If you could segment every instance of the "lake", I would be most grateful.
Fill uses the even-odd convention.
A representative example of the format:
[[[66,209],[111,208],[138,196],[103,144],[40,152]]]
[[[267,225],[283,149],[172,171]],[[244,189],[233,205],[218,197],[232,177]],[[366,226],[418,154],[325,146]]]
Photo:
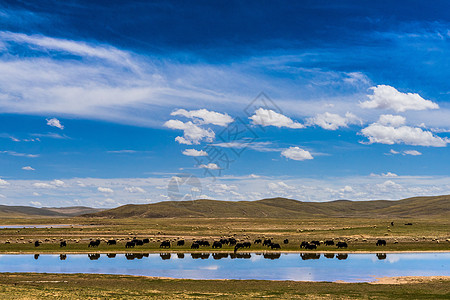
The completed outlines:
[[[0,255],[0,272],[81,273],[134,275],[194,279],[250,279],[273,280],[319,281],[370,282],[379,277],[394,276],[450,276],[450,253],[425,253],[357,254],[275,253],[240,253],[236,255],[231,253],[191,253],[177,254],[173,253],[145,254],[130,253],[128,254],[77,254],[57,255],[43,254],[39,255],[27,254],[16,255],[12,254]]]

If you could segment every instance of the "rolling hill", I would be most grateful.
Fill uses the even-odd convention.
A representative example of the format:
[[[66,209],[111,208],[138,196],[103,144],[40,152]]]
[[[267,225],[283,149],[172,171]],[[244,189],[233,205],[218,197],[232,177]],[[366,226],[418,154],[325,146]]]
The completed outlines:
[[[72,217],[90,213],[95,213],[103,210],[99,209],[87,207],[80,207],[82,206],[74,207],[52,208],[39,208],[27,206],[12,206],[0,205],[0,218],[16,218],[39,217]]]
[[[294,218],[317,217],[438,217],[450,217],[450,195],[442,196],[417,197],[393,201],[382,200],[366,201],[358,201],[340,200],[328,202],[305,202],[283,198],[274,198],[255,201],[230,201],[208,200],[204,199],[192,201],[171,201],[140,205],[126,205],[95,213],[83,215],[83,217],[124,218],[130,217],[145,218],[173,218],[178,217],[201,218]]]

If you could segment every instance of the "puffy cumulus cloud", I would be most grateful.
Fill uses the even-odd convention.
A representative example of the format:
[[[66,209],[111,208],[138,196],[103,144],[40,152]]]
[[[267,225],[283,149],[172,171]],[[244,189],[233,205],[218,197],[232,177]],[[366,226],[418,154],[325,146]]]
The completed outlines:
[[[217,164],[213,163],[210,163],[206,165],[204,164],[202,164],[198,167],[201,168],[215,170],[219,170],[220,168]]]
[[[386,172],[388,173],[382,173],[381,175],[384,177],[397,177],[398,175],[394,173],[390,172]]]
[[[439,105],[429,100],[426,100],[416,93],[404,93],[400,92],[393,87],[386,85],[378,85],[370,88],[374,94],[366,96],[370,99],[367,101],[359,103],[363,108],[367,108],[388,109],[393,110],[397,112],[403,112],[409,110],[415,110],[438,109]]]
[[[48,183],[40,182],[35,182],[37,183],[33,183],[32,186],[38,188],[55,188],[55,186]]]
[[[31,206],[42,207],[42,203],[37,201],[30,201],[29,204],[33,205]]]
[[[254,179],[259,178],[262,176],[254,174],[250,174],[248,177]]]
[[[235,194],[238,188],[236,185],[231,185],[222,183],[220,184],[216,184],[210,185],[208,186],[208,190],[214,193],[221,194],[228,193]]]
[[[296,188],[293,186],[291,186],[282,181],[278,181],[280,182],[270,182],[266,185],[270,188],[269,189],[278,191],[283,190],[293,190]]]
[[[99,192],[107,194],[114,193],[114,191],[110,188],[102,187],[98,187],[97,189]]]
[[[369,144],[375,143],[390,144],[388,145],[397,144],[402,144],[420,146],[445,147],[449,141],[447,138],[442,138],[433,134],[432,132],[424,130],[418,127],[412,127],[404,125],[405,120],[402,116],[385,115],[381,115],[378,121],[361,130],[361,134],[365,136],[369,139]]]
[[[60,187],[65,185],[65,182],[61,180],[53,180],[51,183],[52,185]]]
[[[207,152],[203,150],[189,149],[185,149],[182,153],[183,155],[190,156],[198,157],[203,156],[208,156],[208,154]]]
[[[200,141],[204,140],[208,142],[212,142],[216,134],[210,129],[204,129],[195,124],[190,121],[186,122],[183,122],[179,120],[170,120],[166,122],[165,121],[164,126],[170,128],[170,129],[183,130],[183,136],[179,136],[174,139],[181,144],[185,144],[189,145],[196,144],[200,144]]]
[[[285,115],[281,114],[269,109],[260,108],[255,111],[254,115],[249,117],[254,125],[258,125],[266,127],[267,126],[274,126],[280,128],[284,127],[296,129],[303,128],[306,126],[294,121]]]
[[[229,114],[224,114],[212,111],[209,111],[205,109],[194,110],[188,111],[184,109],[179,109],[171,113],[172,116],[183,116],[195,120],[199,123],[204,124],[211,124],[221,126],[226,126],[230,123],[233,122],[233,118],[228,115]]]
[[[4,180],[0,178],[0,186],[8,186],[11,184],[5,180]]]
[[[52,119],[46,119],[47,123],[47,125],[58,128],[62,130],[64,129],[64,127],[60,122],[59,120],[55,118],[50,118]]]
[[[402,116],[398,115],[395,115],[387,114],[385,115],[381,115],[379,118],[378,123],[383,125],[390,126],[398,127],[405,124],[406,120],[406,118]]]
[[[416,150],[406,150],[403,152],[405,156],[406,155],[418,156],[422,155],[422,153]]]
[[[34,171],[35,169],[30,166],[26,166],[21,168],[23,170],[30,171]]]
[[[353,114],[349,112],[345,113],[345,117],[340,116],[340,115],[327,112],[320,114],[318,114],[314,117],[307,119],[307,124],[311,126],[316,125],[328,130],[336,130],[341,127],[347,127],[351,124],[361,124],[361,120]]]
[[[283,156],[289,159],[300,161],[307,160],[311,160],[314,158],[313,157],[309,151],[302,149],[298,147],[289,147],[289,148],[282,151],[281,154]]]
[[[347,185],[345,186],[339,190],[342,193],[350,193],[354,192],[354,190],[351,186]]]
[[[378,188],[384,191],[394,189],[403,189],[403,186],[391,180],[388,180],[384,182],[376,185],[377,187]]]
[[[137,187],[134,186],[130,187],[125,187],[124,190],[130,193],[145,193],[146,191],[140,187]]]

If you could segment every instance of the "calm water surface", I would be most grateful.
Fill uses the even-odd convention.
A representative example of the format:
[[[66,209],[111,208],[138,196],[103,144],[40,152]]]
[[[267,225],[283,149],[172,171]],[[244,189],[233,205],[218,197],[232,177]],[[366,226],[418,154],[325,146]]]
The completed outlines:
[[[373,281],[376,277],[395,276],[450,276],[450,253],[412,253],[390,254],[342,254],[338,255],[330,254],[286,254],[282,253],[274,254],[252,253],[233,255],[223,253],[207,254],[196,253],[174,254],[131,254],[104,254],[32,255],[0,255],[0,272],[35,272],[58,273],[83,273],[137,275],[193,279],[252,279],[275,280],[318,281],[331,281],[362,282]]]

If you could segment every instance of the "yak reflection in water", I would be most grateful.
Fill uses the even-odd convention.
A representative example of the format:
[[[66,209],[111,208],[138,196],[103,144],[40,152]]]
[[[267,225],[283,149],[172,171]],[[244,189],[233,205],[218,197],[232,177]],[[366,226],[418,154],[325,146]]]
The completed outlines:
[[[385,260],[387,257],[386,253],[377,253],[376,255],[379,260]]]
[[[228,257],[228,253],[212,253],[213,259],[218,260],[223,258],[227,258]]]
[[[92,260],[98,260],[100,258],[100,254],[88,254],[89,259]]]
[[[142,259],[144,257],[149,257],[149,253],[126,253],[125,256],[127,260]]]
[[[348,254],[346,253],[340,253],[336,255],[336,258],[339,260],[346,260],[348,258]]]
[[[171,254],[169,253],[160,253],[160,256],[162,260],[169,260],[171,258]]]
[[[253,255],[250,253],[229,253],[219,252],[217,253],[190,253],[192,259],[209,259],[211,256],[213,260],[227,259],[225,258],[236,259],[250,259]],[[336,258],[339,260],[346,260],[348,257],[348,253],[324,253],[323,256],[328,259]],[[128,260],[141,259],[145,257],[149,257],[150,253],[126,253],[124,257]],[[320,259],[321,255],[320,253],[300,253],[301,260],[315,260]],[[268,259],[273,260],[281,258],[281,253],[254,253],[254,255],[262,255],[264,259]],[[172,256],[171,253],[159,253],[160,258],[163,260],[170,260]],[[377,260],[383,260],[387,259],[387,253],[376,253]],[[93,254],[88,254],[88,258],[91,260],[98,260],[101,255],[97,253]],[[186,253],[177,253],[176,255],[178,259],[184,259]],[[115,253],[108,253],[105,255],[109,258],[114,258],[118,255]],[[67,254],[60,254],[59,257],[60,260],[67,260]],[[40,254],[34,254],[34,259],[38,260]]]
[[[264,253],[263,255],[264,259],[271,259],[269,260],[279,259],[281,257],[281,253]]]
[[[210,253],[191,253],[192,260],[193,259],[208,259],[210,255]]]
[[[319,259],[320,257],[320,253],[301,253],[300,255],[302,259],[302,260]]]

